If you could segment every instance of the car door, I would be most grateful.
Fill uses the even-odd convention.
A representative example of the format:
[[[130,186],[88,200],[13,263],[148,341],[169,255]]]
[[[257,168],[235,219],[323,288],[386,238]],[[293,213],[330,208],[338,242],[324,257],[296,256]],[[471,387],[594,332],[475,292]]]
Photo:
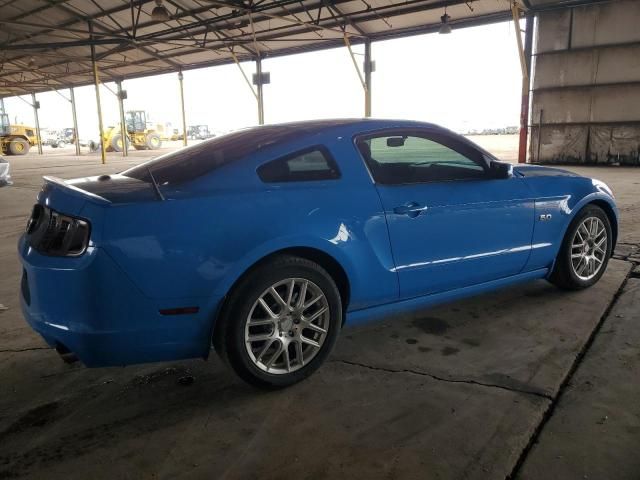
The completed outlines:
[[[418,131],[394,130],[357,138],[356,144],[368,166],[384,206],[402,299],[465,287],[517,274],[524,268],[530,253],[534,218],[534,201],[526,185],[519,177],[497,178],[488,164],[486,155],[471,144],[451,134],[435,131]]]

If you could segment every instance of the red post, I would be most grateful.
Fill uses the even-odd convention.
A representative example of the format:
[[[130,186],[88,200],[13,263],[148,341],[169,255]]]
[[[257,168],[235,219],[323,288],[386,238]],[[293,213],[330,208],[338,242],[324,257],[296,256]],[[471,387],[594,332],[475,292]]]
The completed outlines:
[[[520,120],[519,140],[518,163],[526,163],[527,154],[528,134],[529,108],[529,102],[530,98],[529,91],[529,84],[525,86],[523,81],[523,91],[526,87],[526,93],[523,92],[522,98]]]

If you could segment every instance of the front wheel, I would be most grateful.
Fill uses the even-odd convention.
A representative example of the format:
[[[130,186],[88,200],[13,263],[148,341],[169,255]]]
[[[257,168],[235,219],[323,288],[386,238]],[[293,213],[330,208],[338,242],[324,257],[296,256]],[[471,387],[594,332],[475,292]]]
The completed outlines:
[[[214,334],[214,344],[217,351],[242,379],[253,385],[264,388],[281,388],[299,382],[315,371],[325,360],[333,348],[342,324],[342,306],[339,291],[331,276],[319,265],[307,259],[291,256],[279,256],[261,265],[244,277],[234,289],[220,315]]]
[[[600,207],[593,205],[587,205],[575,217],[567,230],[550,279],[551,282],[562,288],[576,290],[586,288],[596,283],[605,272],[612,251],[612,231],[611,224],[607,215]]]
[[[161,148],[162,143],[160,137],[156,134],[152,133],[147,135],[146,140],[146,145],[149,150],[155,150]]]

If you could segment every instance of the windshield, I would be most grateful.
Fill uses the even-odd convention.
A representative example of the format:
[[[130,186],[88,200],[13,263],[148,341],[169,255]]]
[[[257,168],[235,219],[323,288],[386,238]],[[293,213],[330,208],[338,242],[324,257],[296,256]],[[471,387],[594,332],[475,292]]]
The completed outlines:
[[[145,181],[151,182],[149,171],[150,169],[158,185],[170,185],[188,182],[207,174],[224,165],[240,160],[248,155],[261,149],[300,135],[300,130],[285,126],[263,126],[238,131],[204,141],[200,143],[167,154],[122,172],[123,175]]]

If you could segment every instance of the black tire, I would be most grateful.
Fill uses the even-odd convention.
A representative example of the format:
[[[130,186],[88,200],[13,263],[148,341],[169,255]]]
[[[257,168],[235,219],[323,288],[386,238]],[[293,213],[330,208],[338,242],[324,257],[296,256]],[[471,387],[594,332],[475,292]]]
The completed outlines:
[[[119,134],[115,134],[111,139],[110,145],[109,146],[111,151],[118,152],[122,152],[124,146],[122,142],[122,136]]]
[[[14,155],[26,155],[29,151],[30,147],[29,143],[25,140],[20,138],[15,138],[10,141],[9,146],[9,152]]]
[[[318,369],[333,349],[342,325],[342,304],[339,291],[333,279],[320,265],[307,259],[286,255],[280,255],[265,262],[253,269],[240,280],[229,295],[217,319],[213,337],[213,344],[218,354],[242,379],[250,384],[261,388],[272,389],[287,387],[304,379]],[[245,329],[254,304],[269,287],[284,279],[301,279],[308,280],[317,286],[326,298],[329,314],[326,336],[315,356],[305,365],[289,373],[272,374],[258,367],[250,355],[245,343]]]
[[[552,283],[561,288],[571,290],[580,290],[594,285],[601,278],[605,271],[612,252],[612,245],[613,241],[611,223],[606,213],[598,206],[591,204],[586,206],[578,212],[568,227],[555,263],[553,271],[549,279]],[[603,262],[597,272],[592,278],[586,279],[580,278],[576,272],[572,262],[572,244],[577,231],[583,223],[590,218],[595,218],[601,221],[604,226],[607,235],[606,242],[606,247]]]
[[[158,134],[155,134],[151,133],[153,134],[148,134],[146,138],[146,145],[149,150],[153,150],[161,148],[162,143],[160,138]]]

